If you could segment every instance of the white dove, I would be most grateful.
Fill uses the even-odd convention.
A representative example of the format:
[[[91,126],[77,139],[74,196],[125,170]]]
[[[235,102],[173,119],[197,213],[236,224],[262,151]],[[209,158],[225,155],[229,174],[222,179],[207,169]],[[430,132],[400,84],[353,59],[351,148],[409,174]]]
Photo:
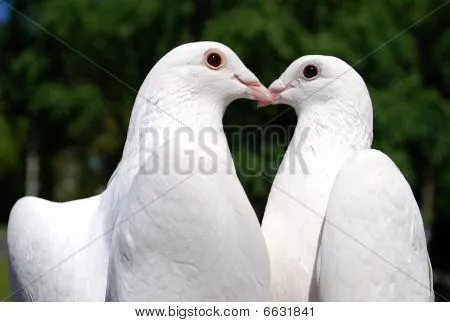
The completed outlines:
[[[422,219],[411,189],[400,171],[390,159],[381,152],[371,149],[373,133],[372,106],[369,94],[364,81],[354,69],[338,58],[326,56],[305,56],[293,62],[281,76],[269,88],[278,102],[293,106],[299,117],[296,131],[273,184],[262,225],[271,261],[272,299],[280,301],[357,301],[430,300],[433,296],[431,272]],[[322,234],[319,238],[325,213],[326,215]]]
[[[256,216],[237,178],[222,128],[222,116],[227,104],[239,97],[271,101],[270,93],[245,66],[231,49],[217,42],[199,42],[182,45],[169,52],[152,69],[140,89],[133,108],[122,158],[104,193],[91,198],[64,203],[56,203],[26,196],[17,202],[11,213],[8,229],[8,241],[14,283],[24,299],[38,301],[104,301],[108,286],[108,300],[265,300],[269,291],[269,268],[268,255]],[[197,163],[190,168],[187,162],[199,160],[200,168]],[[147,156],[145,148],[152,150]],[[169,150],[169,155],[159,154]]]

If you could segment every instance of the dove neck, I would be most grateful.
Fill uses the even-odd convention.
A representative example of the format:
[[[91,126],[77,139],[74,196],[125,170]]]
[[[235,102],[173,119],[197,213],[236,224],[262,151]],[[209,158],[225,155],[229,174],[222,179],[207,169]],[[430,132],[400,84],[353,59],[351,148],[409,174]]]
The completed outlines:
[[[159,95],[150,95],[147,99],[138,94],[131,116],[126,140],[121,161],[109,181],[105,194],[105,206],[115,210],[127,193],[134,178],[138,173],[140,167],[145,160],[146,153],[154,149],[158,150],[165,145],[174,145],[174,141],[178,141],[182,145],[196,144],[200,140],[204,140],[200,143],[224,150],[228,149],[222,123],[223,112],[226,108],[222,104],[193,95],[190,99],[186,99],[187,94],[180,90],[176,92],[166,92],[164,98]],[[112,216],[108,225],[114,224],[116,216]],[[109,200],[114,200],[116,204],[111,204]]]
[[[317,106],[312,106],[296,109],[298,113],[298,122],[292,139],[289,148],[291,156],[299,160],[303,167],[307,166],[310,173],[334,173],[339,170],[344,161],[354,152],[362,149],[366,149],[371,147],[373,133],[371,114],[366,117],[360,117],[340,112],[338,114],[333,110],[334,106],[327,106],[327,104],[322,104]]]
[[[203,131],[222,131],[222,120],[225,107],[223,102],[216,101],[206,96],[201,96],[193,89],[189,87],[184,87],[166,86],[157,88],[152,91],[145,88],[141,88],[135,103],[130,120],[127,137],[125,145],[122,159],[126,159],[134,156],[137,151],[141,141],[150,135],[160,135],[170,133],[174,134],[184,130],[191,130],[197,133]]]

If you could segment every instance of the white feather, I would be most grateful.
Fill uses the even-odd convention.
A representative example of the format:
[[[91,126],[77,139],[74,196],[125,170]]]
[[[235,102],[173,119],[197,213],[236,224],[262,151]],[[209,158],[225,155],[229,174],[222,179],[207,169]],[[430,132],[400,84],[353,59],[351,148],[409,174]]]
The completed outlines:
[[[432,301],[434,297],[432,275],[421,214],[410,187],[398,168],[385,154],[376,150],[365,150],[356,153],[348,160],[340,171],[334,183],[329,202],[318,255],[316,280],[318,292],[318,300],[325,301]]]
[[[63,203],[56,203],[33,197],[24,197],[17,202],[11,211],[8,229],[8,242],[12,280],[10,284],[16,287],[10,288],[16,300],[39,301],[103,301],[106,284],[106,272],[108,260],[108,244],[107,237],[98,238],[102,233],[104,228],[103,221],[105,215],[99,207],[101,195],[91,198]]]

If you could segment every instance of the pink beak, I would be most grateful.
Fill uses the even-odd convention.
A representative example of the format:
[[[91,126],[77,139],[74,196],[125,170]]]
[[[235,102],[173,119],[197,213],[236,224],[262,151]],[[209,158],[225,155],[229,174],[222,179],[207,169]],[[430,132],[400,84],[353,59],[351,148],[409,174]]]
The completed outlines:
[[[278,99],[280,95],[287,87],[281,80],[277,79],[270,85],[268,90],[270,93],[272,97],[272,101],[274,101]],[[270,105],[266,103],[261,101],[258,101],[258,108],[261,108],[268,105]]]
[[[269,105],[273,103],[272,95],[268,89],[263,85],[259,82],[248,82],[241,79],[237,76],[236,77],[240,82],[246,86],[247,86],[247,94],[253,99],[266,105]]]

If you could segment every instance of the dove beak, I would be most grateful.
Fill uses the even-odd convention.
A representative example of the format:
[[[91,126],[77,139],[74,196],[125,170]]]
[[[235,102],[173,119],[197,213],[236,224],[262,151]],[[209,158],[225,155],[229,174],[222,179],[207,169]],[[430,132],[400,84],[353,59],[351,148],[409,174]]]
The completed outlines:
[[[271,96],[274,103],[277,103],[277,101],[280,97],[280,95],[288,86],[284,84],[284,82],[279,79],[277,79],[269,86],[268,91],[269,91]],[[270,105],[260,101],[258,103],[258,108],[261,108],[265,106]]]
[[[263,103],[266,105],[270,105],[273,101],[271,93],[269,91],[261,82],[252,80],[253,81],[250,81],[244,80],[236,75],[236,79],[240,82],[247,87],[246,93],[248,94],[250,98]]]

